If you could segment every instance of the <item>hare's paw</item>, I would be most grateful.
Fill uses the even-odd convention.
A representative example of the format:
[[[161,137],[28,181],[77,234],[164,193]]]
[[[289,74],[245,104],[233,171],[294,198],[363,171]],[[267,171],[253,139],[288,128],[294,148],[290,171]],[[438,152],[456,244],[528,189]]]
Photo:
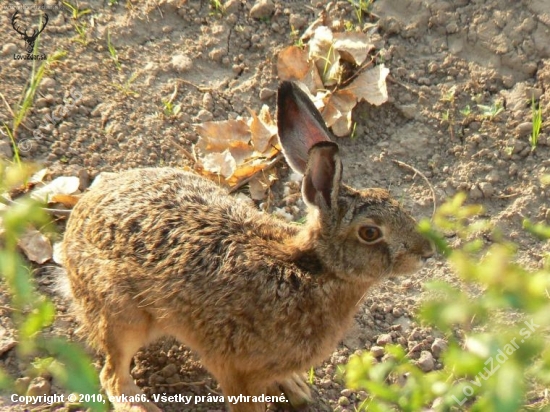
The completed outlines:
[[[270,395],[279,396],[281,392],[283,392],[291,407],[295,410],[297,410],[305,407],[313,401],[310,388],[309,387],[304,376],[294,373],[286,379],[276,383],[269,388]]]

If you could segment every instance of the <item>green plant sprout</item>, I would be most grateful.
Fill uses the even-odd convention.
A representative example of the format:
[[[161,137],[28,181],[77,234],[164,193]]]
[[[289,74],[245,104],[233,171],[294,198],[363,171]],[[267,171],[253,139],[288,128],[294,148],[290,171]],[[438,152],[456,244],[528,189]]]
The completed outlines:
[[[368,14],[372,5],[373,1],[374,0],[348,0],[349,3],[354,7],[354,11],[359,25],[363,25],[363,19],[364,15]]]
[[[531,150],[535,150],[537,146],[540,133],[542,125],[542,108],[540,104],[537,106],[533,95],[531,102],[532,116],[532,128],[531,135],[529,141],[531,146]]]
[[[80,10],[78,7],[78,2],[76,6],[72,5],[71,3],[67,1],[63,1],[63,4],[70,10],[72,14],[72,18],[76,20],[80,18],[82,16],[91,13],[91,9],[84,9]]]
[[[117,52],[115,48],[111,42],[110,32],[111,31],[107,30],[107,42],[108,48],[111,58],[113,61],[116,67],[120,72],[121,69],[121,64],[120,64]]]
[[[498,115],[504,111],[504,106],[503,108],[502,102],[498,101],[489,106],[487,105],[478,104],[477,106],[481,111],[482,116],[490,120],[494,120]]]
[[[131,89],[131,84],[136,80],[138,76],[138,72],[134,72],[122,85],[114,83],[109,83],[113,86],[124,93],[124,94],[129,95],[133,97],[139,97],[139,93]]]
[[[65,56],[67,52],[58,50],[44,61],[37,67],[36,59],[32,61],[32,67],[30,77],[26,83],[24,89],[15,110],[12,110],[8,104],[4,96],[0,93],[0,95],[13,117],[11,128],[5,123],[2,125],[11,141],[13,148],[15,162],[20,163],[19,151],[17,145],[17,133],[20,126],[25,119],[29,111],[33,104],[35,95],[41,81],[50,68],[52,64],[56,62]],[[38,38],[35,44],[34,54],[38,47]]]
[[[26,366],[26,372],[31,378],[47,373],[54,377],[58,384],[71,392],[84,394],[99,393],[99,379],[96,371],[84,350],[60,337],[47,336],[43,330],[51,325],[55,317],[55,307],[51,300],[37,291],[34,283],[32,271],[28,268],[19,252],[18,243],[20,238],[30,226],[44,230],[51,227],[49,218],[39,204],[29,198],[23,198],[0,212],[0,216],[4,230],[0,237],[2,244],[0,251],[0,275],[9,292],[9,300],[10,316],[17,329],[17,341],[16,352],[19,362]],[[0,191],[5,192],[27,180],[32,172],[30,166],[24,165],[16,167],[0,162]],[[13,393],[16,388],[14,378],[0,368],[0,388]],[[99,412],[107,409],[105,404],[83,399],[85,404],[90,410]]]
[[[310,385],[313,385],[314,381],[314,369],[312,365],[308,373],[308,381]]]
[[[79,43],[85,46],[88,44],[87,35],[86,30],[87,32],[87,26],[86,22],[81,24],[75,24],[74,27],[76,32],[79,35],[71,40]]]
[[[472,113],[471,107],[470,105],[466,105],[463,109],[460,110],[460,112],[463,116],[467,117],[468,116]]]

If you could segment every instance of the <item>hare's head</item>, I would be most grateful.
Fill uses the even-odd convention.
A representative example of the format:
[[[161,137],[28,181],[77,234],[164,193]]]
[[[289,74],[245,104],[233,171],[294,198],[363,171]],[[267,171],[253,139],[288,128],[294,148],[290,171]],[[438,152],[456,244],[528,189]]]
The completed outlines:
[[[329,132],[319,112],[303,90],[293,82],[282,82],[278,94],[278,127],[280,141],[287,161],[296,172],[303,174],[302,197],[310,209],[307,226],[298,240],[298,247],[313,249],[327,270],[346,280],[362,283],[385,276],[410,273],[419,269],[425,259],[433,255],[433,245],[417,232],[415,220],[383,189],[356,190],[342,183],[342,165],[337,144],[331,141]]]

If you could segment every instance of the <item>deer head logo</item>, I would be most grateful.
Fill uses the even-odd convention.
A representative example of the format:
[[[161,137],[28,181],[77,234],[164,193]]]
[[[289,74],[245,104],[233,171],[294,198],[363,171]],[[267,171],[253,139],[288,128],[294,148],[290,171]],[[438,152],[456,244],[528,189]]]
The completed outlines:
[[[44,12],[45,19],[42,26],[40,30],[34,29],[31,36],[27,34],[28,29],[22,30],[17,24],[17,20],[19,12],[20,11],[16,10],[11,19],[12,25],[14,29],[17,33],[21,35],[26,44],[26,49],[28,53],[32,53],[34,49],[35,42],[39,35],[43,31],[47,24],[49,19],[48,15]]]

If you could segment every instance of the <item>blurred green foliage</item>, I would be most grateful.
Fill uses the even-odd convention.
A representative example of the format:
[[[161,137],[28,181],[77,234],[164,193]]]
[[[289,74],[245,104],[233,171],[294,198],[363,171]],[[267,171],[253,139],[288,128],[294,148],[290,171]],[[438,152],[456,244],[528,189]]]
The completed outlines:
[[[61,337],[44,337],[43,330],[53,324],[55,316],[55,307],[51,300],[36,291],[32,273],[18,249],[18,238],[30,227],[39,228],[43,231],[49,228],[49,219],[40,204],[28,198],[21,198],[15,204],[0,210],[0,273],[10,293],[10,304],[13,321],[17,328],[17,353],[22,362],[28,363],[30,373],[37,376],[46,370],[55,379],[57,384],[67,389],[68,393],[95,394],[99,393],[99,381],[97,373],[83,349],[76,345],[68,342]],[[24,183],[31,173],[31,169],[23,165],[0,163],[0,194]],[[0,388],[7,392],[15,392],[14,378],[0,369]],[[93,411],[104,411],[107,405],[91,402],[85,405]]]
[[[368,353],[353,357],[346,368],[346,380],[349,387],[366,390],[369,396],[363,410],[374,411],[417,411],[429,409],[435,411],[485,411],[511,412],[522,410],[548,410],[550,400],[542,394],[550,382],[550,346],[548,340],[550,317],[550,267],[548,257],[540,269],[530,270],[517,263],[516,246],[505,238],[489,221],[481,218],[482,206],[465,205],[466,195],[459,194],[439,208],[432,222],[420,221],[419,230],[434,242],[463,283],[458,287],[442,281],[431,281],[424,286],[433,292],[433,297],[422,305],[419,315],[420,321],[426,325],[434,325],[445,335],[449,346],[441,356],[444,369],[423,373],[398,345],[386,347],[387,355],[383,362],[378,362]],[[542,242],[550,238],[550,227],[525,220],[523,227]],[[453,250],[448,243],[445,233],[459,236],[461,246]],[[477,291],[468,294],[465,290]]]

